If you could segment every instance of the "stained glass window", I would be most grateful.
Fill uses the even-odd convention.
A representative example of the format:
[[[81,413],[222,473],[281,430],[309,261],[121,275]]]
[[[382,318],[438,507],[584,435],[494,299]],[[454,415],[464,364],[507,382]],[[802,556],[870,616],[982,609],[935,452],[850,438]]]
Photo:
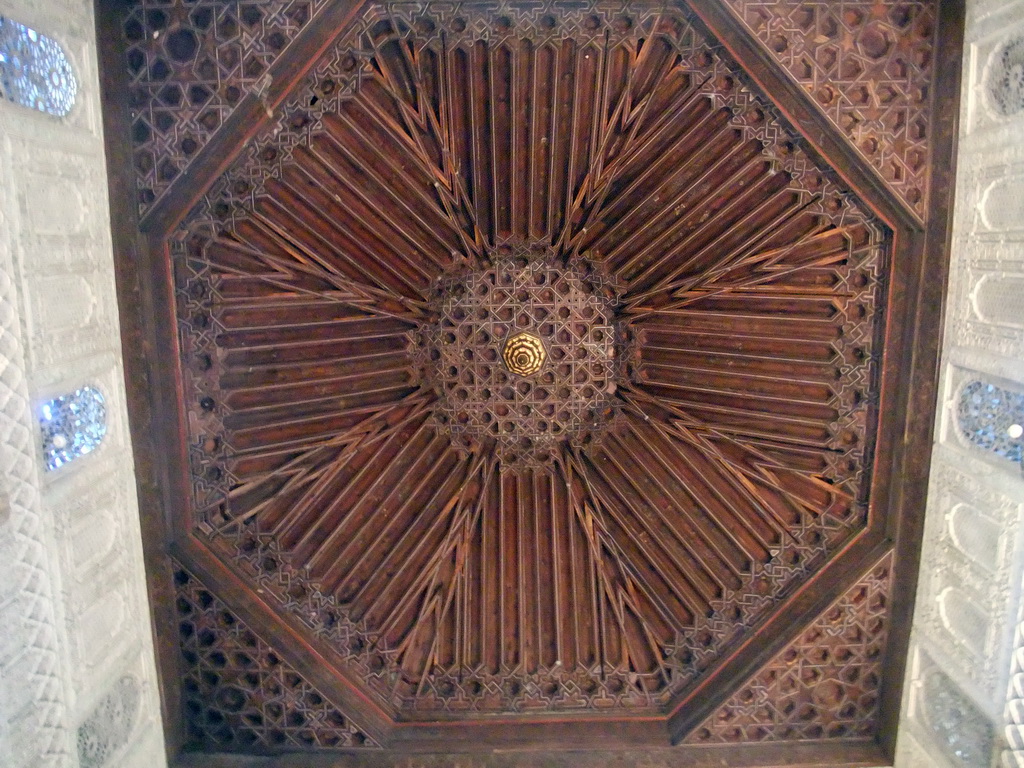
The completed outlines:
[[[961,391],[957,415],[958,425],[963,435],[972,443],[1001,457],[1020,463],[1024,454],[1024,393],[1014,392],[980,380],[974,380],[967,383]]]
[[[12,102],[60,117],[68,114],[74,105],[78,85],[70,62],[61,46],[54,40],[10,19],[0,16],[0,96]]]
[[[106,411],[104,397],[98,390],[90,386],[85,386],[75,391],[50,400],[42,404],[39,415],[44,456],[47,470],[54,470],[83,455],[90,453],[100,445],[106,433]]]

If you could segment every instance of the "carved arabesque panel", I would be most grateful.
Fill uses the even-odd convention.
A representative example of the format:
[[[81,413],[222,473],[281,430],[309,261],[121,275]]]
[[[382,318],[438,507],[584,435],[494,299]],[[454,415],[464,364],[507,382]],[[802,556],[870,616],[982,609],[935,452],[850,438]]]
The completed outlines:
[[[929,0],[891,3],[874,0],[843,0],[836,2],[821,0],[726,0],[744,24],[811,97],[818,106],[860,152],[899,197],[920,216],[925,214],[931,125],[930,107],[936,22],[936,3]]]
[[[690,743],[727,743],[873,736],[878,711],[881,666],[888,628],[888,603],[892,589],[892,557],[889,553],[713,714],[686,739]]]

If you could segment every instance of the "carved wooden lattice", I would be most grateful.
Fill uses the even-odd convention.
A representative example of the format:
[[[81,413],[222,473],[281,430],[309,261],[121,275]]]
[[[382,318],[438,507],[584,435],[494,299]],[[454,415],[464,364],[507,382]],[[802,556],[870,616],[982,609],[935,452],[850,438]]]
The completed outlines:
[[[180,176],[244,97],[256,90],[271,64],[326,3],[322,0],[145,0],[135,3],[123,22],[126,62],[131,81],[129,89],[132,118],[133,159],[137,174],[139,210],[144,212]]]
[[[867,474],[875,427],[873,396],[888,243],[886,230],[807,155],[793,132],[683,13],[629,12],[596,3],[584,8],[371,6],[224,175],[172,241],[189,423],[196,528],[218,555],[337,653],[381,704],[418,713],[665,708],[866,524]],[[528,329],[549,353],[533,379],[517,375],[502,362],[503,338]],[[457,292],[491,279],[512,285],[498,304],[462,302]],[[462,429],[482,407],[499,430]],[[566,289],[546,284],[552,269],[566,275]],[[523,274],[500,276],[518,252]]]
[[[222,749],[247,750],[320,747],[333,748],[374,747],[374,742],[344,715],[319,691],[307,682],[264,641],[184,568],[177,566],[175,574],[181,655],[185,665],[182,683],[188,736],[195,744]]]
[[[892,588],[892,556],[890,552],[710,717],[688,739],[688,743],[727,743],[873,736],[878,711],[881,665],[887,632],[888,604]]]
[[[931,124],[930,104],[936,24],[936,4],[927,0],[893,3],[876,0],[781,0],[726,0],[752,33],[805,89],[816,103],[898,195],[920,216],[925,213]]]

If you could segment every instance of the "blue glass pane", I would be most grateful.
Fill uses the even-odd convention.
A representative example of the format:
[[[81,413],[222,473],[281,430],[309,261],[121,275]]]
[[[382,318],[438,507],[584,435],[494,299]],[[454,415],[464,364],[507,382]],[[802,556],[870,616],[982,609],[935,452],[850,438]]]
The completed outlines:
[[[54,40],[10,19],[0,17],[0,92],[7,100],[57,116],[64,116],[72,109],[77,92],[77,82],[71,65],[61,46]]]
[[[1011,436],[1012,425],[1024,425],[1024,394],[1013,392],[985,382],[976,380],[970,382],[962,389],[958,409],[958,425],[963,435],[971,442],[979,447],[1015,462],[1021,462],[1024,454],[1024,438]]]
[[[55,398],[42,404],[39,415],[44,456],[47,470],[53,470],[98,448],[106,433],[106,411],[103,395],[94,387],[86,386],[72,393]]]

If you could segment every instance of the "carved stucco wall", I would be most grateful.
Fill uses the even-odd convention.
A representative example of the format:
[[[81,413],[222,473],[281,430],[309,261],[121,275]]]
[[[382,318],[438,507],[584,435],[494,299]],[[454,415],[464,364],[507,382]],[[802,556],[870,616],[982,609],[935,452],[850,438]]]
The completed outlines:
[[[1024,677],[1010,688],[1015,643],[1024,646],[1024,632],[1014,634],[1020,619],[1024,504],[1024,473],[1021,466],[967,442],[956,420],[962,386],[977,379],[1012,392],[1024,392],[1024,0],[969,0],[967,8],[956,201],[944,353],[923,554],[896,762],[897,768],[965,768],[1024,765],[1024,750],[1016,755],[1006,745],[1016,716],[1023,724]]]
[[[143,570],[137,506],[127,426],[114,287],[92,5],[90,0],[0,0],[0,16],[12,18],[60,41],[73,64],[80,85],[74,109],[60,119],[0,100],[0,511],[0,764],[6,768],[132,766],[161,767],[165,762]],[[52,472],[44,472],[37,412],[41,403],[89,384],[101,390],[107,404],[107,435],[98,449]]]

